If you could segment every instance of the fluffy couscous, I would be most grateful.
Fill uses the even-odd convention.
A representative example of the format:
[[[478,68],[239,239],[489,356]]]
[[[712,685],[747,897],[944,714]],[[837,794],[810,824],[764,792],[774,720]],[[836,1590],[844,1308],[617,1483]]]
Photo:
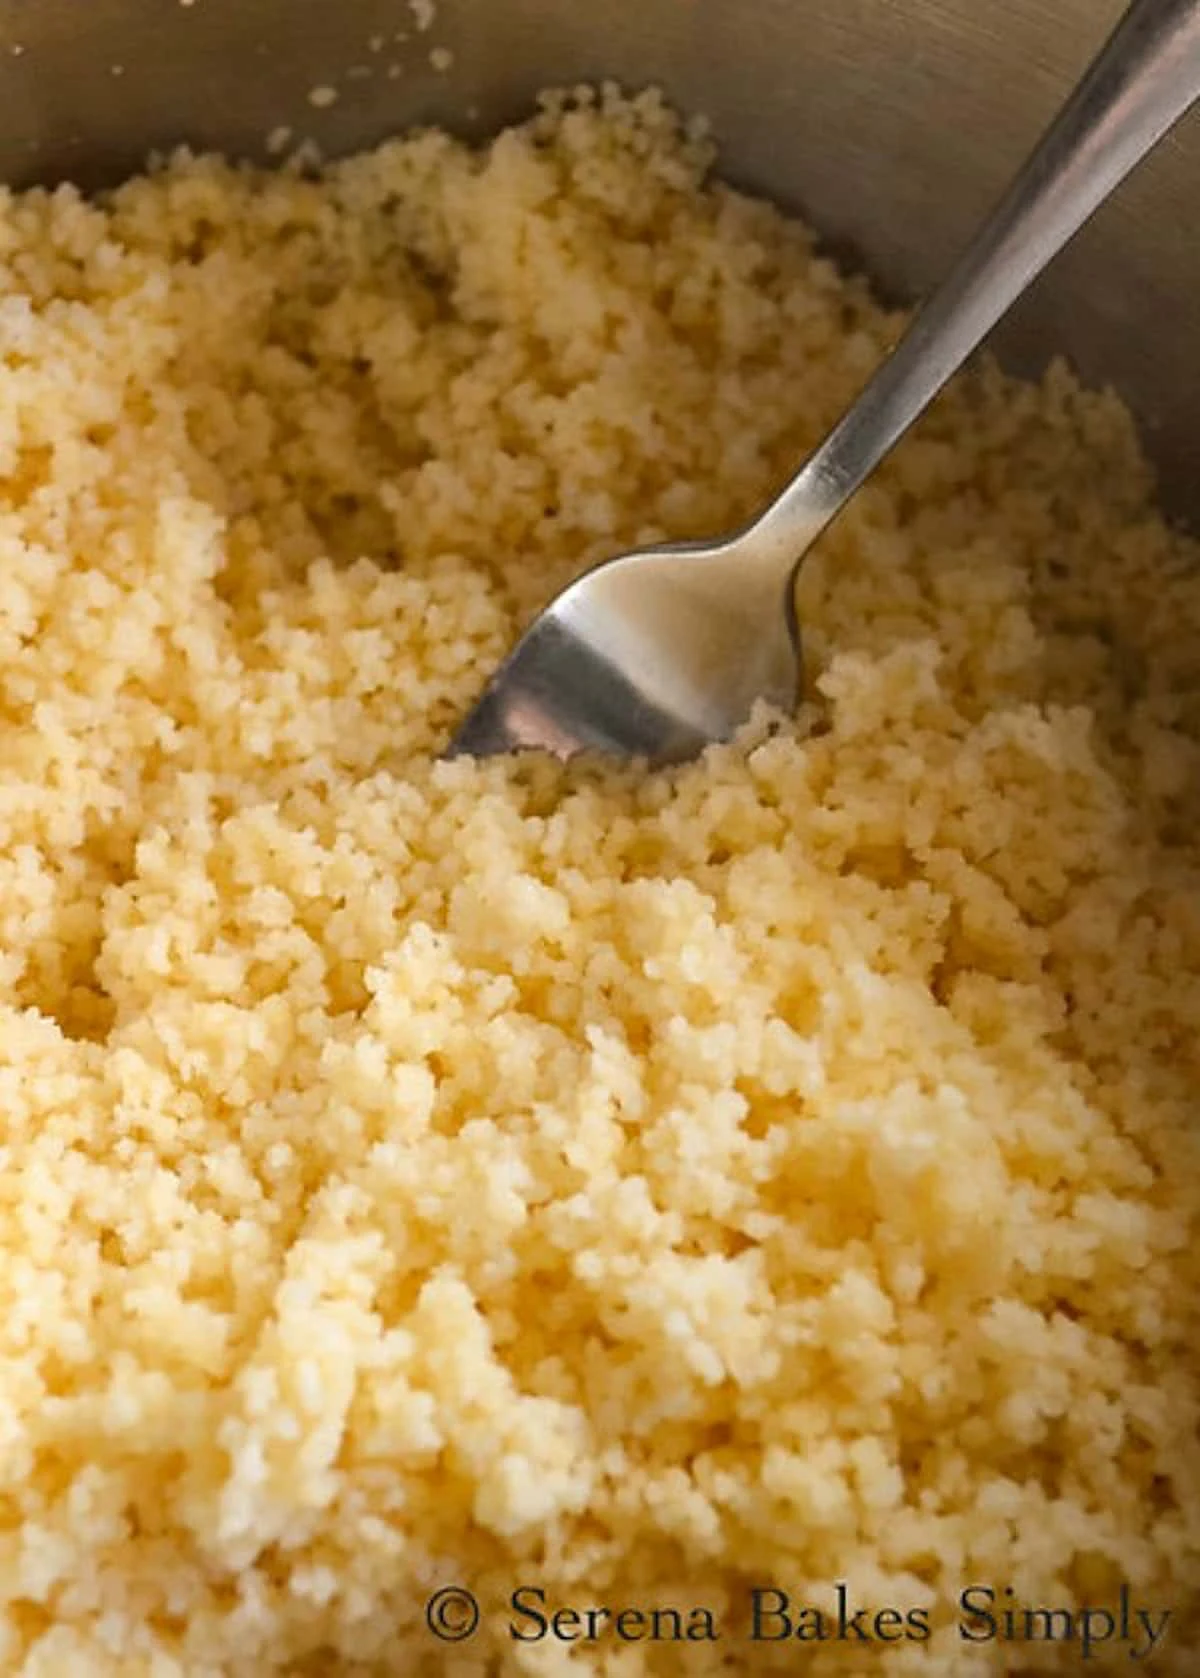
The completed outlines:
[[[725,530],[758,506],[851,397],[898,324],[818,253],[807,230],[709,180],[705,149],[656,99],[561,99],[479,152],[430,132],[306,174],[182,158],[94,203],[66,188],[3,198],[0,248],[0,1670],[48,1678],[291,1673],[617,1675],[1075,1670],[1079,1641],[967,1636],[955,1604],[973,1586],[1005,1606],[1170,1612],[1151,1669],[1194,1671],[1200,1526],[1197,1096],[1200,1091],[1200,579],[1195,548],[1165,527],[1125,411],[1054,369],[1037,389],[984,368],[956,384],[811,555],[800,584],[813,691],[802,715],[665,775],[594,765],[437,760],[454,722],[527,616],[582,564],[634,542]],[[929,1635],[777,1638],[836,1606],[842,1596]],[[588,1608],[709,1612],[716,1637],[642,1638]],[[567,1617],[545,1636],[510,1608],[515,1589]],[[775,1618],[754,1642],[745,1619],[752,1591]]]

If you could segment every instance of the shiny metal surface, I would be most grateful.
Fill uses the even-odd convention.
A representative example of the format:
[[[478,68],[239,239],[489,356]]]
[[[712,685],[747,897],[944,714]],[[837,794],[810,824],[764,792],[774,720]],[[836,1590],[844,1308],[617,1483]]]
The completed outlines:
[[[807,548],[1023,291],[1109,194],[1200,95],[1200,0],[1135,0],[1000,203],[852,407],[766,512],[739,536],[707,546],[692,543],[621,556],[577,578],[536,620],[495,676],[454,740],[453,753],[485,756],[538,747],[565,758],[590,749],[662,763],[684,759],[737,732],[759,700],[790,710],[798,694],[801,652],[793,605],[794,576]]]
[[[760,523],[756,537],[760,549],[768,538],[786,554],[807,546],[1043,269],[1200,96],[1200,0],[1134,0],[1018,174],[942,284],[919,311],[903,339],[853,407]]]
[[[432,29],[420,31],[405,0],[39,0],[0,0],[0,177],[16,183],[72,177],[91,185],[130,171],[152,150],[183,142],[264,158],[269,133],[284,124],[336,151],[367,143],[414,122],[438,121],[480,134],[524,114],[540,88],[610,75],[632,86],[658,82],[681,106],[710,116],[729,178],[807,215],[837,249],[864,260],[884,289],[899,298],[920,295],[934,286],[1117,17],[1122,0],[610,0],[602,7],[569,0],[440,0]],[[1200,523],[1196,396],[1200,386],[1200,120],[1193,114],[1156,151],[1005,322],[996,342],[1008,365],[1032,372],[1056,352],[1066,354],[1089,382],[1116,385],[1138,414],[1171,504]],[[307,95],[318,84],[338,89],[336,105],[314,110]],[[429,63],[434,45],[454,53],[446,74]]]

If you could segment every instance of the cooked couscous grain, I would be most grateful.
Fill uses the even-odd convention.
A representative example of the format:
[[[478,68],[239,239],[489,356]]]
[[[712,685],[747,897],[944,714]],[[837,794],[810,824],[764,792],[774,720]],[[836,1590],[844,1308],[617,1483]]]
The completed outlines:
[[[1133,1602],[1173,1617],[1151,1669],[1194,1671],[1200,1543],[1196,1102],[1200,1084],[1200,575],[1195,548],[1163,524],[1126,413],[1055,368],[1037,389],[984,370],[957,384],[810,556],[801,585],[813,690],[802,717],[665,776],[587,764],[438,762],[448,732],[524,619],[579,566],[629,543],[727,529],[760,503],[849,399],[897,327],[796,225],[706,179],[707,158],[656,99],[561,99],[478,153],[430,132],[303,176],[183,158],[93,204],[69,189],[4,197],[0,216],[0,1670],[40,1675],[458,1674],[971,1673],[1077,1669],[1078,1645],[963,1641],[954,1604],[972,1584],[1036,1607]],[[827,1608],[840,1581],[859,1605],[929,1616],[930,1638],[882,1644],[747,1642],[746,1593],[755,1585]],[[695,1606],[713,1614],[720,1641],[513,1640],[504,1603],[523,1585],[557,1608]],[[438,1643],[424,1602],[447,1585],[474,1591],[484,1623],[472,1641]]]

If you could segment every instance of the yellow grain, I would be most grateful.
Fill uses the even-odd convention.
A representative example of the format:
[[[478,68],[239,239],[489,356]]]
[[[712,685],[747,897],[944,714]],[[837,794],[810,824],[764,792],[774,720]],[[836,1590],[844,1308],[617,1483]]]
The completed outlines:
[[[1036,389],[984,369],[956,385],[809,558],[801,589],[814,689],[804,716],[671,774],[436,759],[453,723],[527,616],[580,566],[628,543],[728,529],[762,501],[850,397],[898,325],[817,252],[806,230],[706,179],[707,158],[657,99],[551,99],[535,121],[478,152],[430,132],[300,177],[186,158],[93,204],[66,188],[3,199],[0,243],[0,1668],[34,1674],[563,1672],[568,1651],[513,1645],[495,1613],[521,1583],[564,1605],[694,1603],[732,1614],[748,1583],[781,1583],[800,1601],[844,1580],[875,1607],[930,1608],[931,1644],[868,1652],[878,1672],[967,1673],[949,1608],[966,1583],[1012,1584],[1034,1602],[1104,1601],[1122,1580],[1179,1617],[1160,1670],[1193,1670],[1200,1553],[1196,1142],[1200,985],[1196,549],[1161,521],[1126,413],[1054,368]],[[738,1643],[576,1646],[571,1674],[862,1673],[854,1647]],[[487,1622],[460,1668],[425,1629],[424,1596],[451,1581],[476,1591]],[[1021,1653],[992,1648],[968,1670],[1021,1670]]]

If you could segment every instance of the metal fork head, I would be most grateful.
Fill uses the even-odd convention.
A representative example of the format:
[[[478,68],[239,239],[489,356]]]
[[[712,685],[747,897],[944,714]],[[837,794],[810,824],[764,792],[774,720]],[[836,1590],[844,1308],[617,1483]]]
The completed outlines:
[[[536,748],[566,759],[585,751],[661,765],[694,758],[709,744],[730,739],[748,721],[757,702],[790,713],[800,693],[801,660],[791,581],[778,568],[748,565],[740,540],[710,545],[684,544],[624,555],[594,568],[569,585],[534,623],[498,671],[454,739],[449,755],[489,756]]]

